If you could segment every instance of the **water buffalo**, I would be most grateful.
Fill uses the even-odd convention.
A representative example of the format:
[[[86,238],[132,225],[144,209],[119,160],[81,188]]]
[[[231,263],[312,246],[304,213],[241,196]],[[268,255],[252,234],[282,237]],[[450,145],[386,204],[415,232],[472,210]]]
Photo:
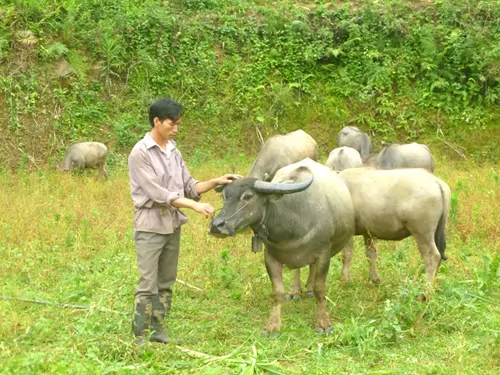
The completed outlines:
[[[345,146],[333,149],[330,153],[326,163],[324,164],[335,171],[339,172],[345,169],[350,168],[360,167],[363,163],[360,155],[358,151],[350,147]]]
[[[370,166],[381,169],[412,168],[423,168],[433,173],[434,171],[434,159],[429,148],[425,145],[413,142],[409,144],[391,144],[386,146],[377,154],[370,155],[362,161],[365,166]]]
[[[262,145],[261,149],[254,162],[247,176],[259,179],[263,181],[271,181],[278,170],[287,165],[295,163],[306,158],[316,161],[318,157],[318,147],[316,141],[308,134],[302,130],[298,130],[284,135],[275,135],[271,137]]]
[[[105,162],[108,152],[106,145],[99,142],[79,142],[69,146],[65,154],[63,162],[57,166],[57,170],[68,171],[77,168],[81,169],[98,167],[101,174],[106,178],[108,177],[108,173],[105,167]]]
[[[341,250],[354,236],[354,209],[348,189],[335,172],[327,167],[307,158],[297,163],[280,168],[271,182],[249,177],[237,180],[225,186],[223,191],[224,205],[221,211],[213,220],[210,227],[210,233],[219,236],[231,236],[249,226],[263,241],[265,246],[265,265],[271,281],[274,301],[264,333],[279,332],[281,325],[281,307],[285,294],[282,275],[282,265],[294,269],[310,265],[313,277],[310,284],[318,301],[316,328],[318,332],[331,331],[330,322],[326,307],[326,279],[330,264],[330,258]]]
[[[340,130],[337,139],[337,147],[347,146],[353,148],[359,152],[362,158],[364,158],[370,155],[372,148],[371,141],[369,135],[363,132],[359,128],[352,126],[346,126]]]
[[[284,135],[274,135],[264,142],[246,177],[256,178],[263,181],[271,181],[278,170],[283,167],[294,163],[304,159],[309,158],[316,161],[318,157],[318,147],[316,141],[308,134],[302,130],[298,130]],[[220,185],[215,188],[216,192],[221,192],[224,186]]]
[[[380,170],[369,167],[363,167],[343,170],[338,176],[345,182],[351,194],[355,209],[356,226],[355,235],[363,235],[370,269],[370,280],[377,284],[380,280],[376,267],[377,252],[374,243],[374,239],[398,241],[410,236],[414,236],[425,265],[427,281],[432,286],[433,278],[437,273],[442,259],[447,259],[445,255],[446,242],[445,237],[445,230],[450,204],[451,194],[449,186],[443,181],[427,171],[419,168],[411,169]],[[344,269],[344,278],[349,278],[349,269],[352,256],[352,247],[348,246],[343,252]]]

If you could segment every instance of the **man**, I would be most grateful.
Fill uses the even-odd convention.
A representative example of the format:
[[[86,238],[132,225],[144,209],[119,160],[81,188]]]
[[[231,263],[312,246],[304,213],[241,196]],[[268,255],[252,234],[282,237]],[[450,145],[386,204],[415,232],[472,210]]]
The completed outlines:
[[[132,328],[138,344],[144,345],[147,331],[151,332],[150,341],[166,343],[170,341],[163,323],[170,310],[172,297],[172,286],[176,279],[180,240],[181,225],[187,223],[188,217],[178,208],[188,208],[208,217],[213,217],[215,210],[209,203],[199,203],[201,194],[219,185],[224,185],[241,176],[229,174],[209,181],[199,182],[191,176],[179,151],[174,140],[179,130],[183,109],[181,104],[171,99],[158,99],[151,104],[149,110],[149,120],[153,130],[134,146],[128,158],[131,193],[135,209],[133,226],[138,268],[141,273],[135,295]]]

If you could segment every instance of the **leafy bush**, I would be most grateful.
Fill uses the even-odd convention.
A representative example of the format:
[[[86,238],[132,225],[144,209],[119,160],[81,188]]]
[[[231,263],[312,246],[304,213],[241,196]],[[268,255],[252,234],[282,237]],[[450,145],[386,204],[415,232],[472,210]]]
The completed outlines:
[[[218,153],[217,138],[239,150],[248,144],[245,140],[256,121],[263,125],[265,135],[292,130],[317,121],[327,128],[347,123],[369,128],[384,137],[416,139],[424,133],[433,134],[439,129],[450,139],[458,139],[464,131],[483,130],[498,117],[493,107],[500,103],[500,7],[497,2],[478,0],[464,2],[449,0],[422,4],[406,1],[348,1],[341,6],[320,2],[309,3],[307,7],[285,2],[269,5],[259,1],[181,0],[167,2],[127,0],[74,2],[68,0],[59,2],[27,0],[0,6],[0,59],[7,61],[1,72],[12,71],[17,85],[2,83],[1,90],[7,97],[11,131],[21,127],[18,117],[22,108],[40,108],[39,98],[61,111],[53,127],[63,139],[74,139],[111,136],[121,148],[129,148],[134,136],[134,125],[124,124],[123,113],[135,119],[142,118],[151,99],[160,96],[175,96],[188,107],[187,131],[197,131],[197,137],[183,139],[191,151],[205,144],[205,151]],[[69,78],[55,79],[49,74],[54,60],[66,56],[74,71]],[[337,112],[328,105],[332,98],[345,104],[347,111]],[[27,89],[18,89],[23,85],[32,85]]]

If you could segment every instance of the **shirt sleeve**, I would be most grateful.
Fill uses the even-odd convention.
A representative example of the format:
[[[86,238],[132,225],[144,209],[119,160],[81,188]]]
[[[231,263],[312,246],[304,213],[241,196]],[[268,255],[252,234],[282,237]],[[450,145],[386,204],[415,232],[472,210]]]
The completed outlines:
[[[196,191],[196,187],[195,186],[199,181],[193,178],[185,164],[183,159],[181,155],[181,162],[182,176],[184,184],[184,192],[185,196],[196,201],[198,201],[201,199],[201,195]]]
[[[172,201],[180,198],[180,194],[176,192],[172,192],[166,189],[160,179],[156,174],[147,155],[142,150],[138,150],[131,153],[128,163],[129,165],[129,171],[131,180],[135,186],[140,188],[145,195],[154,202],[159,204],[171,206]]]

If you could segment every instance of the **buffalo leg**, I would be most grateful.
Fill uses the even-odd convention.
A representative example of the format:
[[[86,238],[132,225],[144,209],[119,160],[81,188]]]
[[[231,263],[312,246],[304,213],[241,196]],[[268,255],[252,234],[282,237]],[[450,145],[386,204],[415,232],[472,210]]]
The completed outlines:
[[[294,278],[293,283],[287,296],[286,297],[287,301],[292,299],[296,301],[300,300],[300,298],[302,291],[300,279],[300,269],[294,270]],[[314,297],[314,293],[313,291],[314,287],[315,273],[315,265],[313,264],[309,266],[308,278],[306,284],[306,296],[310,298]]]
[[[316,330],[319,334],[325,332],[330,333],[331,329],[331,325],[326,305],[326,280],[330,264],[330,257],[328,256],[318,257],[315,267],[314,294],[318,302],[318,306],[316,322]]]
[[[99,168],[100,174],[102,174],[105,179],[108,179],[108,173],[105,167],[104,163],[100,164],[99,163]]]
[[[300,300],[300,298],[302,291],[300,277],[300,268],[299,268],[293,271],[294,275],[294,276],[292,284],[288,293],[286,296],[286,300],[292,300],[292,299],[296,301]]]
[[[316,275],[316,268],[315,264],[311,264],[309,267],[309,273],[306,285],[306,296],[310,298],[314,297],[314,286]]]
[[[378,256],[374,241],[372,237],[366,234],[364,237],[366,255],[369,265],[369,278],[373,283],[378,284],[380,280],[377,270],[376,264]]]
[[[414,236],[416,240],[419,251],[423,259],[425,265],[426,277],[428,285],[432,290],[434,279],[438,272],[441,262],[441,256],[435,244],[433,234],[428,236],[415,234]]]
[[[347,282],[349,281],[350,269],[353,254],[354,248],[354,238],[353,236],[342,250],[342,277],[343,281]]]
[[[268,251],[265,251],[265,265],[272,284],[273,305],[271,311],[268,321],[263,333],[266,334],[279,331],[281,324],[281,304],[283,303],[285,294],[282,273],[282,264],[270,255],[269,255]]]

